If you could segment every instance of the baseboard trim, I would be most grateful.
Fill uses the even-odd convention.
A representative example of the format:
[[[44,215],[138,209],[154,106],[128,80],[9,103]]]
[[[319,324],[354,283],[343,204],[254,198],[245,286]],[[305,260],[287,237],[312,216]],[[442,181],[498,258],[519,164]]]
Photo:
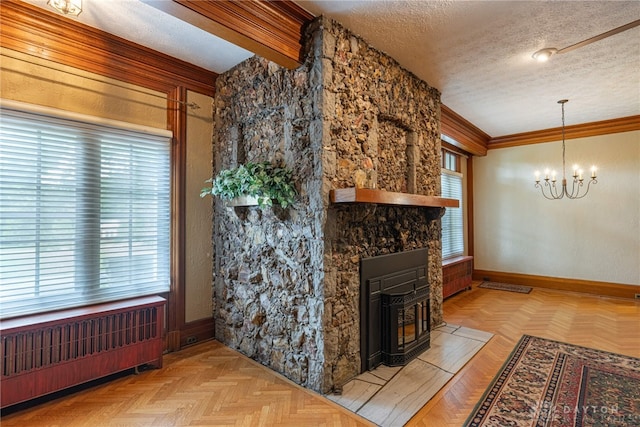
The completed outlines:
[[[640,294],[640,286],[634,285],[592,281],[577,279],[557,278],[551,277],[512,273],[473,269],[473,280],[489,280],[495,282],[507,283],[521,285],[543,288],[607,296],[634,299],[636,294]]]

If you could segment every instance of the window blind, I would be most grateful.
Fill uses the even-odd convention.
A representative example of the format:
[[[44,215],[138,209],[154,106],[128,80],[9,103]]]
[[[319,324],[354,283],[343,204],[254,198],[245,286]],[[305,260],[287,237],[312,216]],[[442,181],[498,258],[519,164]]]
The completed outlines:
[[[441,220],[442,226],[442,258],[444,259],[464,254],[464,231],[462,201],[462,174],[443,169],[441,176],[441,189],[442,197],[456,199],[460,201],[460,207],[456,208],[447,208],[444,215]]]
[[[0,110],[0,307],[3,318],[169,291],[170,278],[170,136],[162,129],[156,133],[99,122],[93,123],[60,115],[9,108],[4,105]]]

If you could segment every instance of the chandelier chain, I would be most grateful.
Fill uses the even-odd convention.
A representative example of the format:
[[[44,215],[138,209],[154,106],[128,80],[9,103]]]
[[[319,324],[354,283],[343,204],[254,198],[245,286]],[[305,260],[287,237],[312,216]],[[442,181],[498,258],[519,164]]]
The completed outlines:
[[[563,100],[559,101],[561,103],[562,113],[562,154],[563,180],[566,176],[565,153],[566,152],[565,145],[565,115],[564,104],[569,101],[567,100]]]

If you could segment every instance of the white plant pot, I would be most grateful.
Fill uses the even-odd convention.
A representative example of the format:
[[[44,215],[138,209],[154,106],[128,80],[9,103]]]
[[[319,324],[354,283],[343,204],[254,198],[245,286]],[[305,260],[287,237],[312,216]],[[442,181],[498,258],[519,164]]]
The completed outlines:
[[[247,206],[256,206],[258,205],[258,201],[256,197],[245,195],[241,196],[239,196],[233,199],[226,202],[226,205],[230,207]]]

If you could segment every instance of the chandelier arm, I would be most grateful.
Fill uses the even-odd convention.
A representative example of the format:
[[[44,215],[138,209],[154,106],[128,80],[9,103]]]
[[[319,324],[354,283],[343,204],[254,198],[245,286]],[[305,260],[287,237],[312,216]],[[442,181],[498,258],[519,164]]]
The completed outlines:
[[[564,191],[558,191],[558,187],[556,186],[556,182],[545,180],[544,187],[538,184],[536,186],[540,187],[542,193],[545,198],[549,200],[553,200],[562,199],[566,192]],[[548,189],[548,195],[545,189]]]
[[[554,198],[552,197],[547,196],[546,192],[544,191],[544,187],[538,183],[537,184],[536,182],[535,187],[540,189],[542,194],[546,199],[550,200],[554,200]],[[547,186],[550,184],[546,183],[544,184]]]
[[[597,180],[594,178],[593,178],[589,181],[588,182],[586,187],[586,191],[583,194],[579,196],[574,198],[575,199],[580,199],[584,197],[588,194],[590,186],[592,183],[597,184]]]
[[[564,190],[561,185],[561,189],[559,191],[558,188],[556,185],[557,182],[553,182],[552,185],[552,189],[554,190],[552,194],[553,199],[559,199],[563,198],[564,194]]]
[[[579,179],[574,178],[573,180],[571,193],[569,194],[568,192],[568,197],[571,199],[579,198],[580,190],[583,185],[583,182],[578,180]]]
[[[557,199],[561,199],[562,198],[567,194],[566,186],[566,182],[563,178],[563,180],[561,184]]]
[[[540,189],[541,192],[544,197],[547,198],[547,197],[544,191],[543,185],[542,185],[538,182],[536,182],[535,187],[539,189]]]

